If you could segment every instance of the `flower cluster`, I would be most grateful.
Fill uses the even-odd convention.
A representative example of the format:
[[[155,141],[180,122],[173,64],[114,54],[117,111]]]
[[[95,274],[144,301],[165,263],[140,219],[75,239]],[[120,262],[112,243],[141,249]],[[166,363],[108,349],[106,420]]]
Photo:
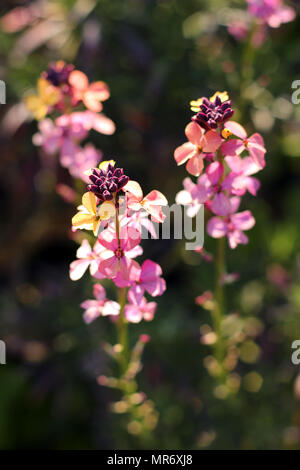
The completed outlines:
[[[82,306],[85,310],[84,317],[85,321],[89,323],[99,316],[105,316],[109,315],[115,317],[124,316],[126,322],[139,323],[142,319],[149,321],[153,319],[157,305],[153,301],[148,302],[145,296],[146,293],[153,297],[162,295],[166,287],[161,268],[158,264],[148,259],[144,261],[141,266],[135,259],[144,252],[140,246],[142,231],[141,231],[143,216],[149,214],[148,224],[142,224],[150,231],[154,231],[153,222],[161,222],[165,219],[161,208],[168,203],[163,194],[156,190],[151,191],[144,199],[140,185],[136,182],[129,179],[121,168],[115,168],[115,161],[104,161],[96,168],[92,169],[89,177],[92,184],[88,185],[88,192],[82,196],[82,205],[78,207],[79,212],[72,219],[73,230],[84,229],[93,230],[97,239],[92,249],[87,239],[83,241],[77,252],[77,260],[70,265],[70,276],[73,281],[81,278],[85,271],[89,268],[91,276],[98,280],[111,279],[118,289],[125,289],[127,294],[127,301],[123,305],[107,299],[104,288],[98,283],[94,285],[94,293],[95,299],[83,302]]]
[[[91,143],[81,147],[81,142],[86,138],[91,130],[108,135],[114,134],[115,126],[113,122],[101,112],[103,108],[102,102],[108,99],[110,95],[107,85],[101,81],[90,83],[84,73],[75,69],[73,65],[60,61],[55,63],[51,63],[46,71],[41,74],[37,84],[37,94],[26,96],[25,104],[38,122],[39,131],[33,138],[34,144],[42,147],[47,154],[59,154],[61,165],[69,170],[72,176],[87,182],[88,178],[86,171],[97,165],[102,158],[102,154]]]
[[[175,150],[174,157],[178,165],[186,164],[187,171],[192,175],[198,177],[197,182],[193,182],[190,178],[185,178],[183,182],[184,189],[177,194],[176,203],[188,206],[188,216],[194,217],[203,203],[212,216],[207,223],[207,233],[214,238],[227,236],[230,248],[234,249],[239,244],[246,244],[248,239],[244,232],[252,228],[255,223],[255,219],[249,210],[238,212],[242,197],[247,191],[255,196],[260,186],[259,182],[253,175],[264,168],[266,151],[262,136],[256,133],[248,137],[244,128],[236,122],[227,120],[234,114],[226,92],[221,93],[217,92],[210,100],[203,98],[191,103],[193,111],[197,102],[204,103],[207,109],[219,109],[222,103],[227,105],[223,113],[218,111],[220,117],[214,121],[217,125],[214,130],[207,126],[207,121],[203,122],[198,116],[202,112],[192,117],[192,122],[186,126],[185,133],[188,141]],[[209,108],[208,103],[212,103],[213,107]]]
[[[238,40],[242,40],[246,38],[251,28],[253,23],[255,23],[256,27],[253,35],[251,39],[254,46],[258,47],[263,43],[266,37],[268,27],[277,28],[281,26],[281,24],[287,23],[294,20],[296,14],[295,10],[291,7],[284,5],[283,0],[247,0],[247,6],[248,4],[247,12],[240,11],[240,16],[231,21],[228,27],[229,33]]]

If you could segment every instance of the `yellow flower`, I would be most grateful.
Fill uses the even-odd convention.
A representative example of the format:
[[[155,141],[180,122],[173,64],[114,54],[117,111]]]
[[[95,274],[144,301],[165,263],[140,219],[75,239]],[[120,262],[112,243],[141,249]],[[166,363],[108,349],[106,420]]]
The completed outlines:
[[[97,234],[101,220],[106,220],[112,217],[115,213],[115,207],[113,203],[108,201],[102,203],[97,212],[96,196],[93,193],[88,191],[82,195],[82,205],[78,207],[79,211],[72,219],[72,225],[77,228],[85,229],[89,230],[93,230],[94,235],[98,235]]]
[[[27,107],[33,114],[36,120],[40,120],[44,118],[47,114],[49,106],[55,105],[58,101],[60,97],[60,92],[45,79],[40,77],[37,84],[37,95],[30,95],[25,98],[25,103]]]
[[[227,92],[225,91],[221,92],[217,91],[209,100],[212,102],[215,101],[216,97],[219,96],[219,99],[220,97],[222,103],[228,100],[229,98],[229,96]],[[200,99],[194,100],[190,102],[191,110],[195,112],[199,112],[200,111],[200,107],[203,101],[203,98],[198,98]]]

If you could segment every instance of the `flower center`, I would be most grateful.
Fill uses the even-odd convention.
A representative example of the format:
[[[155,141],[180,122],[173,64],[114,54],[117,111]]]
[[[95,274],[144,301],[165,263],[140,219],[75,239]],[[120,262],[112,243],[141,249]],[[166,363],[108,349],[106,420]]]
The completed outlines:
[[[121,248],[117,248],[114,252],[114,253],[116,257],[116,258],[120,259],[124,256],[124,252]]]

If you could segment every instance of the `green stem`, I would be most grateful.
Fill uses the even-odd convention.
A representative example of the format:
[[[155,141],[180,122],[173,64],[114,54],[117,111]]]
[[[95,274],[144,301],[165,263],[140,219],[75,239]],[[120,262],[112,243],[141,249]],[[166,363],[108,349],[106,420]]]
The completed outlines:
[[[225,272],[225,247],[226,237],[221,237],[223,238],[218,239],[217,246],[216,266],[215,285],[215,301],[214,308],[212,314],[215,332],[217,336],[215,347],[216,353],[216,358],[221,366],[224,359],[224,348],[222,334],[222,323],[224,316],[224,290],[222,281],[222,277]]]
[[[128,323],[124,315],[124,308],[126,303],[126,299],[127,289],[125,288],[118,288],[118,302],[120,306],[120,312],[117,324],[118,332],[118,342],[122,347],[121,356],[122,374],[126,371],[128,364]],[[115,219],[116,231],[118,243],[119,249],[121,245],[120,242],[120,228],[119,215],[118,196],[116,193],[116,212]]]
[[[121,356],[122,354],[122,372],[126,371],[128,363],[128,323],[124,315],[124,309],[126,302],[126,298],[127,288],[119,288],[118,291],[118,302],[120,305],[120,313],[117,325],[118,329],[118,342],[122,347]]]

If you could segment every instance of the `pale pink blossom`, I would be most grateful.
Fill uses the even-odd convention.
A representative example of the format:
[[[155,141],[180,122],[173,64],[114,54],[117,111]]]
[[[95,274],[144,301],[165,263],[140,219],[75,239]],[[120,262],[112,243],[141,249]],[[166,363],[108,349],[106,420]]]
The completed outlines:
[[[238,156],[232,156],[234,157],[226,156],[225,160],[227,164],[232,171],[227,175],[222,184],[223,189],[227,190],[232,194],[239,196],[244,195],[247,190],[253,195],[255,196],[260,186],[260,181],[250,175],[257,173],[261,169],[254,161],[252,157],[248,157],[242,158]]]
[[[124,315],[127,320],[132,323],[138,323],[142,320],[150,321],[153,320],[157,305],[157,302],[147,302],[145,298],[142,298],[139,304],[130,303],[125,306],[124,311]]]
[[[39,132],[33,136],[33,143],[38,146],[41,146],[46,153],[51,154],[60,153],[62,159],[70,157],[78,150],[78,143],[87,136],[88,133],[84,126],[79,122],[73,122],[70,115],[63,115],[56,119],[54,123],[50,118],[47,118],[38,123]]]
[[[134,211],[139,211],[143,209],[151,216],[151,220],[155,222],[161,223],[165,220],[165,216],[162,211],[162,207],[167,205],[168,201],[162,193],[156,190],[153,190],[144,197],[142,189],[140,185],[135,181],[130,180],[124,187],[123,189],[126,193],[127,199],[126,203],[128,208]]]
[[[264,21],[271,27],[275,28],[279,27],[282,23],[286,23],[291,21],[295,18],[296,14],[294,9],[288,6],[284,5],[282,0],[247,0],[248,6],[248,10],[250,14]]]
[[[187,206],[187,213],[188,217],[193,217],[197,214],[200,209],[202,204],[197,196],[197,185],[188,177],[183,180],[183,185],[184,189],[177,193],[176,198],[176,203],[182,205]],[[202,177],[200,176],[199,180]]]
[[[264,156],[266,152],[263,139],[260,134],[256,133],[249,137],[247,137],[247,134],[244,128],[238,123],[233,121],[226,122],[226,128],[234,135],[238,137],[238,139],[232,139],[222,144],[221,150],[225,156],[235,156],[239,155],[244,151],[248,151],[253,160],[261,170],[265,165],[265,160]]]
[[[106,296],[106,292],[101,284],[94,284],[93,291],[95,299],[91,300],[87,300],[83,302],[80,306],[85,309],[84,316],[84,321],[88,324],[90,323],[100,316],[108,316],[110,315],[115,316],[119,315],[120,311],[120,306],[116,301],[107,300]]]
[[[131,270],[136,268],[137,263],[133,261],[133,258],[142,254],[142,249],[139,245],[141,238],[140,232],[132,227],[123,227],[120,232],[120,239],[118,240],[117,234],[107,229],[101,232],[98,238],[99,243],[107,249],[102,255],[102,260],[99,265],[99,272],[106,277],[113,278],[117,276],[118,272],[120,272],[121,277],[126,280],[130,279]]]
[[[233,197],[230,199],[231,205],[231,213],[227,216],[223,218],[219,217],[212,217],[208,222],[207,226],[207,230],[208,234],[214,238],[220,238],[224,236],[227,236],[230,248],[234,249],[239,244],[248,244],[248,238],[243,232],[252,228],[255,224],[255,220],[250,211],[248,210],[238,213],[236,212],[239,206],[240,202],[240,197]]]
[[[77,250],[76,255],[78,259],[72,262],[70,266],[70,276],[71,280],[75,281],[80,279],[84,274],[89,267],[90,271],[90,274],[98,279],[103,279],[105,276],[98,271],[99,263],[101,259],[101,255],[105,252],[105,248],[97,241],[92,249],[88,241],[84,239],[81,245]]]
[[[204,165],[203,160],[205,157],[205,153],[215,152],[221,144],[222,140],[220,136],[216,131],[212,130],[206,132],[194,121],[186,125],[185,132],[188,141],[176,149],[174,153],[174,157],[177,165],[181,165],[187,162],[186,167],[187,170],[191,175],[198,176],[202,173]]]

